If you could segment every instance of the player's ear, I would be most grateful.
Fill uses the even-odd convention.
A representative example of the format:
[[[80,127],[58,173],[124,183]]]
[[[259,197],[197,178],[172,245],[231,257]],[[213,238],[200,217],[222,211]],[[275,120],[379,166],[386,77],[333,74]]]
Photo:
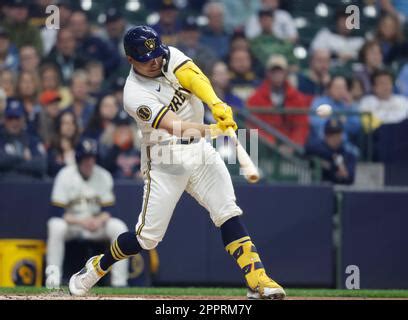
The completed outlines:
[[[128,56],[126,56],[129,63],[133,65],[134,59],[132,57]]]

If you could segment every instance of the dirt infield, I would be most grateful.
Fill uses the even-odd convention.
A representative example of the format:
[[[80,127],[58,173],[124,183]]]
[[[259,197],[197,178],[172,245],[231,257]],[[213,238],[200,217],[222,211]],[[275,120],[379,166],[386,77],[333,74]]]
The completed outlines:
[[[0,300],[72,300],[200,300],[248,300],[244,297],[230,296],[175,296],[153,295],[135,295],[131,296],[119,295],[92,295],[81,297],[73,297],[68,294],[49,294],[27,295],[0,295]],[[394,299],[386,298],[375,298],[353,297],[309,297],[289,296],[284,300],[408,300],[407,298],[398,298]]]

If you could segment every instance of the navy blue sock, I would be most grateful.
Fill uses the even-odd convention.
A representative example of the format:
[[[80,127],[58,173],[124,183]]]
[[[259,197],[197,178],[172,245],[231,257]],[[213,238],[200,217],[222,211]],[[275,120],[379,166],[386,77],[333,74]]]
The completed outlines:
[[[239,216],[236,216],[228,220],[223,224],[221,226],[221,233],[224,246],[226,246],[232,242],[236,240],[244,237],[249,236],[249,234],[242,222]]]
[[[116,262],[127,258],[130,256],[135,255],[141,251],[142,249],[136,237],[136,232],[126,232],[119,235],[117,239],[113,242],[108,250],[104,254],[104,255],[100,261],[100,267],[105,271]]]

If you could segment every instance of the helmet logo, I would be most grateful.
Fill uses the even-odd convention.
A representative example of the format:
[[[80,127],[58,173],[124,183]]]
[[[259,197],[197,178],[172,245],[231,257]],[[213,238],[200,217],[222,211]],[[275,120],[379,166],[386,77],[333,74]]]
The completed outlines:
[[[151,38],[146,40],[145,40],[144,44],[146,47],[147,48],[151,51],[153,51],[156,47],[155,39]]]

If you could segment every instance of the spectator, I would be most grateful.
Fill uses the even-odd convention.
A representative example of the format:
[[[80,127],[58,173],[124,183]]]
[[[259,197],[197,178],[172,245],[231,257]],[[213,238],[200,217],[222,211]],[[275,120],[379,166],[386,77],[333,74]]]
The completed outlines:
[[[40,114],[39,112],[38,127],[38,133],[40,137],[45,145],[46,149],[51,145],[51,141],[56,134],[55,127],[55,123],[60,111],[59,104],[61,98],[58,91],[47,90],[41,93],[39,100],[42,107]]]
[[[389,64],[393,62],[405,53],[400,50],[404,50],[406,46],[404,46],[404,39],[403,30],[398,18],[393,15],[386,14],[379,19],[378,26],[376,31],[375,38],[380,44],[384,63]]]
[[[104,26],[103,38],[110,42],[117,52],[124,58],[126,57],[123,45],[123,39],[126,32],[128,30],[133,26],[129,24],[124,18],[121,12],[116,8],[112,7],[107,10],[106,15],[105,28]]]
[[[17,81],[17,74],[11,70],[7,69],[6,70],[0,71],[0,86],[5,92],[7,98],[9,98],[16,97]]]
[[[71,85],[70,87],[73,99],[73,104],[67,108],[75,114],[81,133],[86,127],[93,112],[94,108],[94,104],[90,101],[89,92],[89,80],[88,76],[86,72],[82,70],[78,70],[74,72],[71,81]]]
[[[322,180],[334,183],[335,184],[351,184],[354,182],[355,172],[355,168],[357,161],[357,157],[354,152],[344,140],[343,127],[342,122],[339,120],[334,118],[326,121],[324,128],[324,139],[314,144],[308,144],[305,149],[306,155],[320,158],[322,170]]]
[[[72,13],[72,8],[70,0],[58,0],[57,5],[59,9],[59,19],[60,29],[48,28],[45,25],[41,30],[41,35],[43,46],[43,55],[45,56],[49,55],[56,43],[59,31],[66,29],[68,25],[69,20]]]
[[[105,75],[108,76],[120,65],[121,60],[117,51],[109,43],[102,40],[102,39],[91,34],[90,26],[85,12],[81,11],[74,11],[70,17],[69,27],[77,41],[77,55],[83,57],[87,57],[91,59],[100,61],[104,66]]]
[[[252,58],[250,52],[244,49],[237,49],[230,52],[228,61],[231,74],[231,79],[230,83],[232,92],[242,100],[246,101],[249,96],[254,92],[256,86],[259,85],[259,81],[254,71]]]
[[[219,61],[220,62],[215,63],[212,69],[210,79],[213,86],[215,92],[219,98],[230,106],[234,109],[243,109],[244,105],[242,100],[231,92],[231,87],[230,82],[231,76],[228,69],[227,65],[223,62]],[[205,119],[207,123],[214,123],[214,120],[210,111],[207,107],[205,110]]]
[[[0,27],[0,71],[5,69],[9,69],[15,72],[18,70],[19,64],[19,58],[18,51],[10,41],[10,39],[8,31],[2,27]]]
[[[38,68],[40,63],[40,58],[38,53],[35,47],[31,46],[24,45],[20,48],[19,52],[20,58],[20,69],[21,71],[34,72],[38,72]]]
[[[273,23],[271,31],[277,38],[294,43],[297,42],[298,34],[294,19],[292,17],[288,12],[279,8],[280,4],[280,0],[262,0],[261,5],[263,9],[273,9]],[[249,19],[246,24],[245,31],[247,37],[251,39],[258,36],[262,33],[262,29],[260,24],[259,17],[254,13]]]
[[[35,27],[30,25],[28,21],[29,17],[29,13],[28,8],[29,4],[27,0],[15,0],[7,2],[4,7],[4,18],[0,24],[9,32],[11,41],[13,43],[19,48],[25,45],[29,45],[34,47],[41,56],[42,53],[42,43],[41,36],[39,30]]]
[[[244,33],[241,31],[235,31],[232,36],[231,39],[229,49],[229,53],[230,53],[238,49],[242,49],[245,50],[250,51],[250,44]]]
[[[45,60],[45,62],[49,62],[53,63],[59,67],[60,72],[64,84],[68,84],[73,73],[76,69],[84,67],[86,59],[86,57],[81,57],[76,50],[77,42],[72,31],[67,28],[60,30],[57,35],[56,45],[55,46]]]
[[[398,92],[407,97],[408,97],[408,63],[407,63],[405,64],[404,64],[399,73],[396,81],[396,85]]]
[[[368,131],[374,130],[383,124],[392,124],[401,122],[408,118],[408,99],[404,96],[396,94],[393,94],[393,77],[391,73],[385,70],[378,70],[373,74],[372,78],[373,94],[363,98],[358,109],[362,112],[370,112],[372,116],[371,119],[363,116],[363,122],[364,128]]]
[[[346,23],[348,16],[344,7],[337,10],[335,17],[336,24],[334,32],[326,27],[322,28],[316,35],[311,44],[312,50],[321,49],[326,49],[330,51],[332,56],[336,57],[336,62],[341,65],[357,58],[360,49],[364,43],[364,38],[356,36],[352,36],[352,29],[347,27]]]
[[[402,23],[406,23],[408,18],[408,3],[404,0],[380,0],[381,9],[391,15],[398,16],[401,22]]]
[[[240,1],[234,0],[221,0],[221,3],[229,10],[225,10],[225,26],[229,33],[235,30],[244,28],[245,24],[252,14],[256,13],[260,6],[260,0],[253,0],[249,1],[239,0]]]
[[[259,21],[261,28],[261,33],[250,41],[251,52],[256,59],[259,64],[264,67],[267,61],[269,56],[273,54],[277,55],[278,54],[282,55],[286,57],[290,65],[296,65],[297,61],[293,54],[293,45],[289,42],[278,39],[273,32],[273,24],[274,14],[272,9],[263,9],[258,12]]]
[[[79,139],[79,128],[74,114],[69,111],[62,111],[57,117],[54,124],[55,125],[54,129],[55,135],[51,138],[51,143],[48,149],[48,176],[54,177],[59,171],[63,167],[67,165],[75,165],[75,147]]]
[[[111,85],[110,89],[112,94],[114,95],[118,104],[123,104],[123,90],[126,80],[126,78],[124,77],[117,77]]]
[[[2,127],[4,120],[4,112],[6,107],[7,99],[5,91],[0,87],[0,128]]]
[[[200,42],[203,45],[209,48],[212,52],[216,54],[218,59],[224,59],[228,55],[230,36],[225,29],[224,18],[225,10],[224,6],[220,3],[216,2],[209,2],[204,6],[203,11],[208,20],[208,24],[203,30]]]
[[[54,215],[48,221],[47,257],[46,258],[47,266],[57,267],[59,271],[58,275],[62,275],[65,241],[72,239],[105,240],[113,241],[120,234],[127,231],[126,225],[120,220],[111,216],[115,200],[113,189],[113,179],[109,172],[96,164],[97,149],[95,141],[86,139],[79,144],[77,150],[76,165],[68,166],[60,171],[54,181],[51,197],[51,204]],[[128,262],[124,260],[112,266],[111,286],[127,286],[128,270]],[[61,279],[54,279],[53,285],[60,285]]]
[[[207,74],[211,69],[217,58],[211,49],[199,43],[200,35],[200,31],[194,17],[187,17],[182,24],[182,28],[179,34],[181,41],[177,44],[177,48],[183,52],[189,57]]]
[[[360,79],[363,84],[364,94],[368,94],[371,93],[371,77],[374,72],[379,69],[383,68],[383,58],[381,48],[379,44],[376,40],[370,40],[365,43],[361,49],[359,53],[359,60],[361,64],[354,68],[354,73],[353,77]]]
[[[94,61],[91,60],[86,64],[85,69],[88,75],[89,81],[89,94],[96,100],[103,94],[104,90],[104,71],[102,63],[99,62],[94,60]]]
[[[304,108],[307,112],[310,102],[310,98],[302,94],[289,84],[288,80],[288,64],[286,58],[280,55],[272,55],[267,63],[267,71],[266,78],[262,84],[248,100],[247,105],[249,109],[256,108],[262,108],[266,110],[286,111],[295,108]],[[263,114],[259,114],[257,117],[275,128],[288,137],[297,144],[304,145],[308,135],[309,127],[307,115]],[[267,134],[262,130],[260,130],[260,135],[266,138],[271,142],[275,142],[275,138]],[[292,148],[284,151],[287,152],[293,152]]]
[[[1,129],[0,138],[0,179],[10,181],[24,181],[43,178],[46,172],[46,159],[45,148],[39,139],[34,136],[27,133],[24,129],[25,125],[24,108],[20,101],[13,99],[8,99],[4,117],[4,125]]]
[[[35,72],[22,71],[19,75],[18,79],[17,90],[17,97],[22,101],[25,113],[26,118],[27,130],[29,134],[36,135],[38,134],[38,125],[39,115],[41,111],[41,105],[39,104],[38,97],[40,90],[40,85],[38,76]]]
[[[114,95],[109,94],[100,98],[95,107],[95,109],[87,127],[84,133],[85,136],[89,137],[98,141],[106,130],[110,133],[107,134],[112,134],[113,130],[113,126],[112,121],[116,116],[119,110],[119,105]]]
[[[351,104],[355,106],[358,106],[360,103],[362,98],[365,96],[364,87],[362,80],[358,78],[354,77],[350,80],[349,79],[350,84],[348,86],[350,87],[351,101],[352,101]]]
[[[68,88],[61,84],[61,77],[58,66],[53,63],[45,63],[40,66],[39,74],[41,85],[42,90],[44,91],[48,90],[53,91],[57,91],[61,99],[59,103],[59,106],[61,110],[69,106],[72,102],[72,96]]]
[[[344,123],[344,129],[345,141],[355,141],[358,137],[361,127],[360,117],[357,115],[351,115],[346,113],[349,112],[357,111],[357,106],[352,105],[352,98],[348,87],[347,80],[342,76],[334,76],[330,81],[327,86],[325,95],[315,98],[312,103],[312,111],[315,112],[318,106],[325,104],[329,104],[334,112],[343,112],[340,118]],[[326,119],[323,118],[314,113],[310,117],[311,130],[309,138],[312,144],[324,138],[324,126]]]
[[[113,122],[114,124],[114,129],[112,139],[112,145],[102,145],[101,149],[104,148],[105,150],[101,151],[102,157],[102,165],[112,174],[115,179],[143,179],[140,170],[141,159],[140,150],[135,148],[134,137],[132,126],[132,121],[124,110],[121,110],[116,116]]]
[[[181,28],[181,25],[178,19],[178,13],[179,13],[178,9],[172,0],[162,0],[160,4],[159,11],[159,16],[160,18],[157,24],[151,26],[161,36],[162,42],[168,45],[175,45],[177,42],[177,35]]]
[[[322,95],[327,85],[331,78],[330,72],[330,54],[329,50],[325,49],[316,49],[311,52],[309,64],[309,69],[302,73],[299,73],[297,77],[297,87],[299,91],[307,95],[314,96]]]

